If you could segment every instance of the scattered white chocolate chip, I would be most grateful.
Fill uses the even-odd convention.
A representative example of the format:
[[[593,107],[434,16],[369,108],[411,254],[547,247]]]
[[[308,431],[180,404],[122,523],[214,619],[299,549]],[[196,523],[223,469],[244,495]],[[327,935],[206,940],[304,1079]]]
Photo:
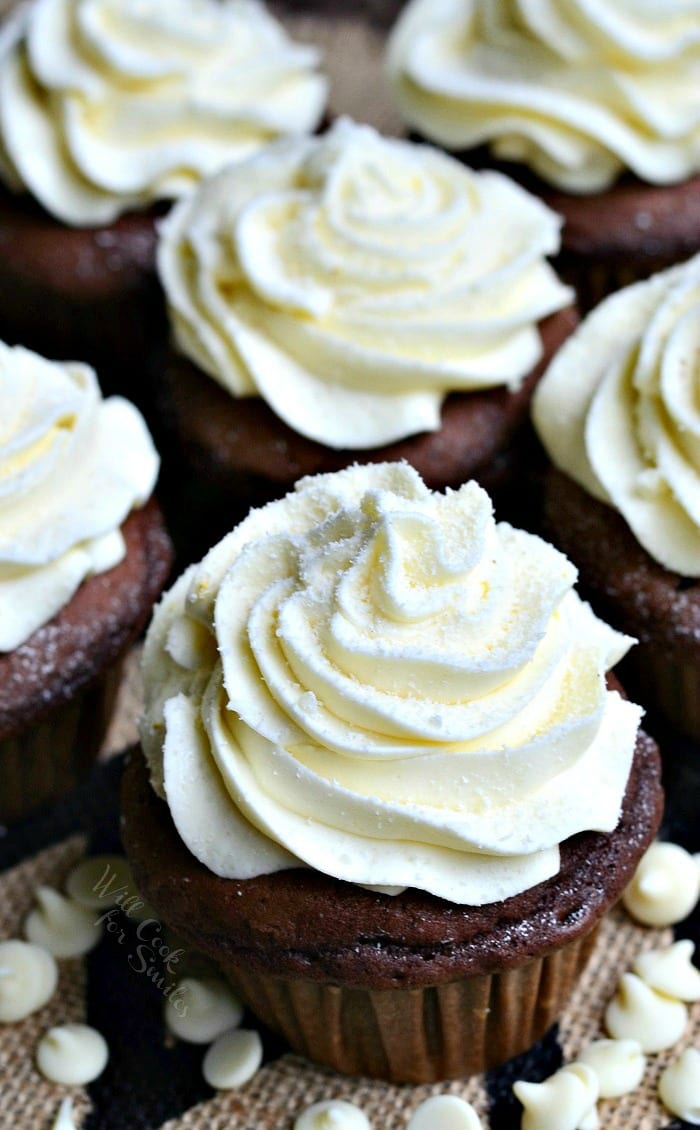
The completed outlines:
[[[207,1051],[204,1057],[202,1068],[205,1081],[211,1086],[217,1089],[229,1089],[242,1086],[254,1076],[262,1063],[263,1051],[261,1039],[257,1031],[240,1029],[223,1033]]]
[[[54,1082],[67,1085],[84,1085],[98,1077],[106,1066],[109,1054],[108,1047],[102,1035],[93,1028],[83,1024],[72,1023],[52,1028],[42,1037],[37,1046],[36,1061],[40,1072],[48,1079]]]
[[[67,876],[65,887],[70,898],[84,907],[92,909],[107,909],[120,904],[127,898],[135,893],[130,869],[126,859],[122,856],[114,855],[102,855],[88,858],[79,863]]]
[[[211,978],[205,979],[186,977],[181,979],[166,1003],[165,1016],[166,1025],[172,1034],[187,1042],[201,1044],[209,1043],[239,1024],[243,1015],[243,1006],[223,980]]]
[[[55,959],[46,949],[28,942],[13,939],[0,943],[0,1023],[18,1022],[44,1006],[54,994],[58,978],[58,973]]]
[[[626,973],[622,977],[615,995],[607,1006],[605,1013],[605,1025],[609,1034],[616,1039],[636,1039],[644,1053],[654,1053],[671,1047],[683,1035],[688,1019],[688,1011],[683,1003],[658,993],[647,985],[634,973]]]
[[[681,1054],[679,1058],[664,1070],[659,1081],[659,1094],[663,1103],[672,1114],[692,1125],[700,1125],[700,1051],[689,1047]]]
[[[29,941],[41,946],[58,958],[65,958],[83,955],[93,948],[101,938],[102,928],[97,924],[95,912],[79,905],[50,887],[40,886],[35,894],[37,905],[25,919],[23,930],[25,936]]]
[[[519,1081],[513,1084],[513,1091],[524,1107],[521,1125],[522,1130],[579,1130],[585,1122],[588,1130],[597,1124],[595,1105],[598,1095],[598,1082],[594,1071],[584,1064],[571,1064],[561,1069],[542,1083]]]
[[[643,1077],[646,1061],[639,1042],[633,1039],[602,1039],[589,1044],[577,1057],[577,1062],[585,1064],[595,1072],[599,1087],[599,1096],[604,1099],[619,1097],[632,1091],[639,1085]]]
[[[419,1105],[413,1113],[408,1123],[407,1130],[475,1130],[481,1130],[481,1122],[474,1109],[470,1104],[456,1096],[450,1095],[442,1095],[429,1098]]]
[[[73,1107],[71,1098],[67,1097],[62,1102],[51,1130],[76,1130],[75,1124],[73,1118]]]
[[[645,925],[657,927],[670,926],[684,919],[692,912],[700,897],[700,862],[680,846],[672,843],[654,842],[641,859],[634,876],[622,898],[624,906],[635,919]]]
[[[700,971],[691,963],[695,947],[691,940],[682,940],[664,949],[648,951],[639,955],[633,965],[634,971],[653,989],[668,996],[688,1002],[700,1000]]]
[[[328,1100],[315,1103],[302,1112],[295,1120],[293,1130],[371,1130],[371,1125],[367,1117],[361,1109],[354,1104],[343,1100]]]

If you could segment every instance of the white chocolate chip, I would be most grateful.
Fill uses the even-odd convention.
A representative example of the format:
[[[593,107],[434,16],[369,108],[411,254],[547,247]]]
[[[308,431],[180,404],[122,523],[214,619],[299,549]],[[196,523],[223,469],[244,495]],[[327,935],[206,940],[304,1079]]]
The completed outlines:
[[[293,1130],[371,1130],[371,1125],[367,1117],[361,1109],[354,1104],[343,1100],[328,1100],[315,1103],[302,1112],[295,1120]]]
[[[590,1120],[598,1095],[598,1082],[594,1071],[583,1064],[572,1064],[562,1069],[541,1083],[518,1081],[513,1085],[513,1091],[524,1107],[521,1125],[522,1130],[579,1130],[583,1123]]]
[[[650,951],[640,954],[634,963],[633,969],[649,986],[659,992],[682,1001],[691,1002],[700,1000],[700,971],[693,965],[692,960],[695,947],[691,940],[682,940],[664,949]]]
[[[205,1081],[211,1086],[217,1089],[229,1089],[242,1086],[254,1076],[262,1063],[263,1051],[262,1042],[257,1031],[237,1029],[223,1034],[213,1043],[204,1056],[202,1068]]]
[[[75,1124],[73,1118],[73,1106],[71,1097],[67,1097],[62,1102],[51,1130],[76,1130]]]
[[[211,978],[205,979],[187,977],[181,979],[166,1003],[165,1010],[165,1021],[170,1033],[187,1042],[201,1044],[209,1043],[239,1024],[243,1015],[243,1006],[223,980]]]
[[[50,887],[40,886],[35,894],[37,905],[25,919],[23,930],[25,936],[29,941],[41,946],[58,958],[65,958],[83,955],[93,948],[101,939],[102,929],[97,923],[95,912],[79,905]]]
[[[659,1080],[659,1094],[663,1103],[672,1114],[692,1125],[700,1125],[700,1051],[689,1047],[681,1054],[679,1058],[665,1069]]]
[[[640,861],[634,876],[622,898],[624,906],[635,919],[645,925],[657,927],[670,926],[684,919],[692,912],[700,896],[700,866],[695,858],[677,844],[656,842],[652,844]]]
[[[481,1130],[481,1122],[474,1109],[471,1105],[457,1096],[449,1095],[441,1095],[427,1099],[416,1108],[408,1123],[407,1130],[444,1130]]]
[[[106,1042],[100,1033],[87,1025],[73,1023],[52,1028],[42,1037],[37,1046],[36,1061],[40,1072],[48,1079],[54,1082],[67,1085],[85,1085],[99,1076],[107,1064],[109,1053]]]
[[[605,1023],[608,1033],[615,1039],[637,1039],[644,1053],[654,1053],[671,1047],[683,1035],[688,1019],[688,1011],[683,1003],[658,993],[647,985],[634,973],[625,973],[620,981],[617,992],[606,1008]]]
[[[66,890],[71,899],[89,909],[108,909],[123,902],[129,896],[124,892],[135,893],[130,869],[125,857],[116,855],[102,855],[88,858],[84,860],[71,870],[66,879]]]
[[[53,956],[42,947],[15,939],[0,943],[0,1022],[7,1023],[21,1020],[44,1006],[54,994],[58,978],[57,966]]]
[[[639,1085],[643,1077],[646,1061],[639,1042],[633,1039],[602,1039],[589,1044],[577,1058],[577,1062],[585,1064],[595,1072],[599,1086],[599,1096],[604,1099],[619,1097],[632,1091]]]

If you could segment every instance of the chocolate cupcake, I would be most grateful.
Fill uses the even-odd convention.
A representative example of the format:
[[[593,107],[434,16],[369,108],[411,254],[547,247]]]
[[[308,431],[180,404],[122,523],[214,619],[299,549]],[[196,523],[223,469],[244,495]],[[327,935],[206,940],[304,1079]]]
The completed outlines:
[[[612,623],[641,640],[626,663],[645,703],[663,712],[675,725],[697,738],[700,734],[700,419],[698,408],[698,323],[700,319],[700,256],[609,297],[585,320],[550,367],[538,389],[533,406],[534,425],[557,470],[547,479],[544,518],[547,534],[570,555],[579,568],[582,586]]]
[[[142,419],[130,403],[119,398],[102,401],[93,371],[83,365],[50,363],[27,350],[0,345],[0,399],[3,428],[0,447],[0,822],[11,822],[65,792],[97,754],[108,721],[122,656],[145,624],[170,568],[170,546],[157,505],[151,499],[159,461]]]
[[[230,526],[233,506],[241,513],[290,489],[299,475],[337,470],[353,462],[405,458],[419,469],[431,487],[455,486],[475,475],[492,489],[523,467],[519,447],[531,393],[543,365],[575,324],[570,291],[560,283],[545,258],[558,250],[559,220],[540,203],[497,173],[474,174],[435,149],[380,137],[374,130],[342,119],[323,136],[284,142],[208,181],[175,208],[161,227],[158,260],[177,347],[163,366],[161,409],[185,459],[210,494],[213,486],[222,497],[220,533]]]
[[[637,732],[640,710],[605,685],[605,672],[630,643],[598,620],[571,589],[576,572],[561,554],[535,536],[494,522],[488,496],[475,482],[443,495],[430,492],[407,464],[359,467],[302,481],[295,493],[256,512],[183,576],[160,604],[146,639],[143,757],[134,757],[125,781],[123,835],[137,882],[165,922],[217,960],[252,1009],[306,1055],[344,1071],[415,1082],[480,1071],[526,1048],[554,1021],[586,960],[598,922],[620,893],[659,824],[661,795],[656,747]]]
[[[582,307],[588,309],[608,293],[700,251],[700,121],[695,98],[695,74],[700,61],[699,4],[691,4],[671,17],[663,2],[640,7],[585,9],[561,3],[546,5],[496,2],[472,7],[460,0],[412,0],[396,25],[389,47],[388,66],[395,99],[407,123],[425,137],[463,155],[471,166],[494,161],[565,217],[559,270],[577,289]]]
[[[22,341],[59,358],[85,357],[122,384],[130,378],[134,364],[142,374],[148,349],[166,333],[163,307],[154,268],[155,222],[170,201],[191,190],[202,177],[253,152],[277,137],[315,129],[323,113],[327,84],[317,71],[317,51],[293,43],[260,3],[206,0],[138,0],[65,0],[52,4],[33,0],[8,19],[0,44],[0,178],[5,186],[0,203],[0,333],[8,341]]]

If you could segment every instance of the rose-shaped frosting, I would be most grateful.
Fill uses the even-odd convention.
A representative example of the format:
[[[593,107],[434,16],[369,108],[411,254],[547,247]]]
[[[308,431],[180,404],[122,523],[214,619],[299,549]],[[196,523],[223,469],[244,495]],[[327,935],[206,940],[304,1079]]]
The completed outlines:
[[[119,527],[132,509],[143,504],[152,492],[158,472],[158,458],[141,415],[129,402],[116,396],[103,402],[93,370],[79,363],[52,363],[21,347],[11,348],[0,342],[0,651],[14,650],[64,606],[87,576],[109,570],[124,557],[126,546]]]
[[[607,188],[625,168],[654,185],[680,182],[700,169],[700,103],[696,95],[700,68],[700,0],[670,3],[661,0],[521,0],[412,0],[395,28],[389,45],[388,66],[394,93],[405,119],[429,138],[457,151],[489,142],[496,157],[526,163],[544,179],[570,192],[589,193]]]
[[[326,101],[326,81],[317,72],[318,54],[314,48],[296,45],[257,0],[32,0],[10,21],[0,39],[0,174],[12,188],[29,191],[51,214],[71,225],[87,226],[110,222],[126,210],[182,195],[207,174],[249,154],[275,138],[316,128]]]
[[[553,361],[536,392],[533,408],[535,426],[553,462],[592,495],[615,508],[624,518],[643,547],[661,565],[685,576],[700,576],[700,260],[698,256],[647,281],[630,286],[605,300],[588,316]]]
[[[489,497],[474,481],[447,495],[430,492],[407,464],[382,464],[304,479],[292,495],[253,512],[198,565],[184,574],[159,606],[147,638],[144,659],[146,708],[141,734],[155,789],[166,799],[179,834],[193,854],[220,876],[244,878],[304,864],[343,880],[393,890],[411,885],[456,902],[477,905],[507,897],[557,873],[559,842],[582,829],[612,830],[617,823],[641,711],[605,688],[605,671],[631,643],[598,620],[572,589],[576,570],[557,550],[530,534],[494,522]]]
[[[431,148],[383,138],[371,129],[342,119],[323,137],[282,142],[265,153],[215,177],[177,207],[162,226],[158,261],[179,348],[235,396],[260,395],[293,430],[334,448],[368,448],[440,426],[440,408],[447,391],[519,384],[541,357],[537,320],[571,302],[571,292],[561,285],[543,256],[558,251],[560,220],[508,179],[494,173],[476,174]]]

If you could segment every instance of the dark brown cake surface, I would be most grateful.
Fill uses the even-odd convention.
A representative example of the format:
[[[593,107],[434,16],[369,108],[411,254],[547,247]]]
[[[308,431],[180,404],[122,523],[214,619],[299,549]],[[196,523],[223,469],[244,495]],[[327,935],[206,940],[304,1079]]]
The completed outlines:
[[[170,542],[157,503],[152,498],[143,508],[132,512],[122,527],[127,549],[125,558],[112,569],[85,580],[68,604],[15,651],[0,654],[0,741],[20,732],[91,684],[118,658],[144,627],[168,576],[172,559]]]
[[[640,731],[618,828],[611,834],[581,833],[562,844],[560,874],[508,900],[477,908],[458,906],[412,888],[395,897],[377,894],[311,870],[296,869],[244,881],[219,879],[190,854],[175,830],[166,804],[152,792],[142,752],[133,751],[123,783],[123,840],[138,885],[166,923],[196,947],[216,958],[272,974],[374,988],[419,987],[473,975],[501,972],[552,951],[589,932],[621,894],[658,827],[663,807],[658,750],[652,740]]]
[[[680,655],[685,660],[700,665],[700,579],[682,577],[658,564],[639,543],[622,516],[610,507],[592,497],[569,477],[552,467],[548,471],[544,481],[543,526],[545,535],[562,549],[578,567],[581,587],[588,592],[602,614],[622,630],[636,637],[641,643],[654,645],[659,651]]]

